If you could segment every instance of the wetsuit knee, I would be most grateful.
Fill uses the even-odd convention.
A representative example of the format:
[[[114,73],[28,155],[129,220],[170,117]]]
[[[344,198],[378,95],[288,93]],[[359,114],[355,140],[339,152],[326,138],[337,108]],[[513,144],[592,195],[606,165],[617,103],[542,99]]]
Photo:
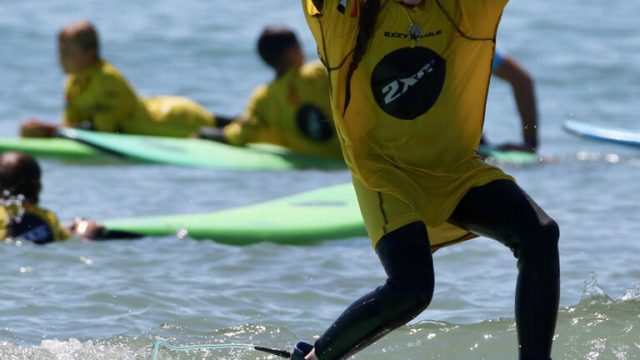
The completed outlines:
[[[515,249],[517,249],[516,256],[519,258],[523,256],[533,255],[537,256],[552,255],[557,254],[560,233],[558,224],[552,218],[547,218],[545,221],[535,225],[520,229],[519,234],[514,237],[517,237]]]
[[[388,293],[386,297],[391,301],[391,308],[398,313],[395,320],[403,325],[425,310],[432,300],[434,289],[434,272],[430,246],[425,225],[420,222],[415,222],[405,226],[386,235],[379,241],[376,247],[376,251],[388,276],[386,285],[378,289]]]
[[[559,241],[560,233],[559,227],[556,221],[550,218],[543,224],[542,224],[539,230],[540,231],[538,235],[542,242],[544,247],[549,247],[553,249],[557,249]]]
[[[421,279],[413,283],[393,283],[387,282],[386,289],[389,293],[386,297],[387,303],[385,307],[388,313],[386,317],[393,319],[389,324],[389,328],[394,328],[405,324],[413,319],[425,310],[429,305],[433,297],[434,289],[433,280],[432,279]]]
[[[345,359],[351,354],[374,342],[387,333],[413,319],[425,309],[431,301],[434,289],[434,273],[430,247],[425,226],[421,223],[413,223],[386,235],[377,243],[376,250],[388,276],[386,283],[354,302],[316,342],[316,354],[320,360],[330,360]]]
[[[550,217],[536,204],[528,197],[523,199],[512,207],[499,232],[499,240],[511,248],[515,256],[519,259],[530,256],[538,257],[547,254],[557,254],[558,244],[560,232],[557,222]]]

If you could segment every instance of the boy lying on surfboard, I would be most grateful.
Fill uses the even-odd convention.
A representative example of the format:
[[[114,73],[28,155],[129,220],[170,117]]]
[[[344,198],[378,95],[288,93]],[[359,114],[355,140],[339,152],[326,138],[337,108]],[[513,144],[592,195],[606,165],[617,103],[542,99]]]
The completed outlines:
[[[202,126],[215,126],[215,117],[203,107],[188,98],[176,96],[161,96],[145,99],[139,97],[133,88],[119,71],[101,57],[97,30],[90,22],[80,21],[68,25],[58,34],[58,49],[60,64],[67,76],[65,87],[66,106],[62,126],[82,128],[105,132],[174,137],[188,137]],[[54,137],[58,125],[44,122],[37,119],[29,119],[22,124],[21,135],[27,137]]]

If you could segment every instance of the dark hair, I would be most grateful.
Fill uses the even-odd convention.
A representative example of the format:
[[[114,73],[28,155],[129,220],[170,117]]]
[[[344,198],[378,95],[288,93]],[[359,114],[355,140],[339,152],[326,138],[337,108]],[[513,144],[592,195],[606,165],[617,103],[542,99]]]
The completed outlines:
[[[298,47],[300,46],[297,38],[294,32],[287,28],[274,26],[268,26],[263,31],[258,39],[257,48],[258,53],[264,62],[266,62],[270,67],[278,68],[282,66],[283,57],[286,50],[294,46]]]
[[[88,21],[79,21],[68,26],[60,32],[59,37],[66,37],[75,42],[85,51],[95,50],[97,56],[99,57],[100,53],[99,49],[100,45],[98,33],[96,29],[92,23]]]
[[[378,16],[380,12],[381,6],[380,0],[367,0],[361,7],[360,11],[361,11],[359,19],[359,29],[352,59],[352,67],[356,67],[360,62],[364,56],[368,48],[369,43],[373,35]]]
[[[41,168],[35,159],[31,156],[27,154],[18,152],[7,152],[0,154],[0,197],[4,199],[6,191],[8,196],[14,196],[23,195],[26,201],[33,204],[39,203],[39,195],[41,188]]]
[[[358,20],[358,25],[359,27],[355,45],[353,51],[352,59],[346,77],[346,91],[344,103],[343,114],[347,111],[346,110],[350,103],[351,95],[351,80],[354,73],[365,54],[374,32],[377,19],[381,9],[381,5],[380,0],[367,0],[360,8],[360,16]]]

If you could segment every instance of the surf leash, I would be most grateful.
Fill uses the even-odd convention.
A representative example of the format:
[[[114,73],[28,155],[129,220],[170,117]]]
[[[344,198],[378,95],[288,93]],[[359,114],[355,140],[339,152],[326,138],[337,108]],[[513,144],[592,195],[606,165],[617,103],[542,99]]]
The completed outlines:
[[[197,350],[212,349],[216,350],[223,349],[250,349],[275,355],[287,359],[291,358],[291,353],[285,350],[275,349],[249,344],[232,343],[222,344],[208,344],[202,345],[180,346],[173,345],[165,340],[156,340],[152,352],[152,360],[157,360],[158,353],[161,346],[163,346],[174,351],[186,351]]]

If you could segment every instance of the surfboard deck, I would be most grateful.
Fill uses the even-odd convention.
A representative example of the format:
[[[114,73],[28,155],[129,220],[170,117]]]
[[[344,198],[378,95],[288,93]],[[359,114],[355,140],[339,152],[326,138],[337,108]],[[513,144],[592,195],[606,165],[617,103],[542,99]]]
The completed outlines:
[[[590,140],[605,142],[634,147],[640,147],[640,131],[636,131],[599,126],[577,121],[566,121],[564,124],[564,129],[570,134]]]
[[[303,244],[316,241],[349,238],[367,235],[352,184],[348,183],[315,190],[247,206],[201,214],[158,216],[109,220],[103,222],[107,230],[121,231],[150,236],[184,235],[196,239],[206,239],[228,244],[241,245],[262,242],[269,242],[291,244]]]
[[[515,165],[519,166],[536,164],[542,162],[542,158],[536,154],[523,151],[513,151],[515,150],[504,151],[495,146],[483,144],[478,147],[478,153],[482,156],[497,163],[509,165]]]
[[[299,168],[346,169],[344,161],[304,156],[294,154],[283,148],[264,144],[256,144],[241,148],[206,140],[142,136],[102,133],[67,128],[59,130],[65,138],[0,138],[0,151],[22,151],[37,157],[77,161],[101,161],[119,158],[128,162],[137,162],[209,168],[221,168],[245,170],[286,170]],[[501,151],[495,147],[482,145],[478,152],[493,161],[506,164],[525,165],[538,163],[540,159],[537,155],[519,151]]]
[[[245,147],[238,147],[202,139],[158,137],[104,133],[67,128],[62,128],[60,132],[61,136],[90,146],[103,152],[113,155],[144,162],[172,165],[208,168],[219,168],[243,170],[284,170],[302,168],[327,169],[345,169],[346,165],[343,160],[314,157],[295,154],[284,148],[265,144],[258,144]]]
[[[44,158],[57,158],[69,160],[93,160],[104,159],[106,155],[94,148],[72,140],[55,138],[12,138],[4,137],[0,139],[0,152],[9,151],[17,151],[24,152],[37,157]]]

